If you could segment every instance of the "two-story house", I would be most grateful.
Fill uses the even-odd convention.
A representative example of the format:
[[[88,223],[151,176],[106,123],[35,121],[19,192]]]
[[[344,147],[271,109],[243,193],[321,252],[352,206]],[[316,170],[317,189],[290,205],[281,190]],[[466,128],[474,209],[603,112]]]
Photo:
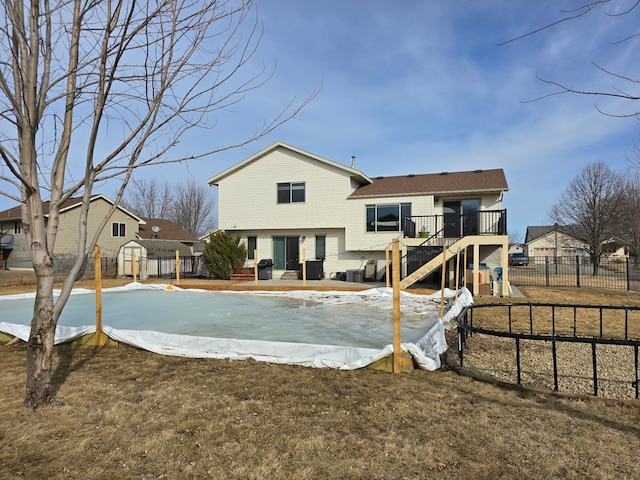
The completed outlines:
[[[388,248],[394,238],[401,238],[403,257],[403,288],[431,273],[436,267],[425,267],[426,263],[442,265],[442,249],[446,246],[447,270],[454,268],[453,256],[463,249],[468,264],[475,263],[474,271],[482,264],[506,267],[508,256],[508,238],[506,234],[506,212],[502,207],[502,197],[508,186],[502,169],[449,172],[371,178],[355,168],[355,161],[346,166],[286,144],[279,142],[268,147],[209,179],[208,184],[218,188],[219,228],[240,236],[247,243],[250,263],[266,257],[273,260],[274,275],[298,269],[302,259],[323,261],[323,274],[330,277],[352,270],[362,270],[367,263],[376,262],[383,267],[377,269],[378,278],[385,274],[384,263]],[[258,258],[253,258],[254,249],[258,252]]]
[[[4,262],[6,268],[31,268],[31,258],[22,227],[20,205],[0,212],[0,232],[11,235],[12,243],[12,248],[4,250]],[[109,223],[99,237],[102,254],[108,256],[116,256],[121,244],[136,238],[140,223],[145,223],[142,219],[122,208],[118,207],[110,219]],[[53,255],[73,255],[77,253],[77,239],[79,224],[80,207],[82,203],[82,198],[72,198],[65,202],[60,212],[58,231]],[[91,198],[87,226],[88,238],[95,234],[99,225],[108,213],[113,204],[112,200],[102,195],[96,195]],[[43,202],[43,213],[48,217],[49,207],[49,202]]]
[[[196,237],[186,232],[176,224],[168,220],[144,218],[138,216],[119,206],[118,206],[110,218],[108,223],[101,233],[98,240],[102,256],[117,257],[123,245],[138,241],[147,243],[147,247],[155,251],[164,248],[163,252],[168,252],[167,256],[172,256],[177,249],[182,255],[191,256],[195,246],[200,243]],[[10,209],[0,212],[0,248],[3,253],[3,268],[31,268],[31,260],[21,221],[21,208],[17,206]],[[60,210],[59,224],[55,246],[52,253],[54,256],[77,255],[77,239],[79,224],[79,213],[83,198],[72,198],[67,201]],[[88,238],[92,238],[101,222],[108,214],[114,203],[111,199],[103,195],[96,195],[91,197],[87,224]],[[44,213],[47,217],[49,210],[49,202],[43,202]]]

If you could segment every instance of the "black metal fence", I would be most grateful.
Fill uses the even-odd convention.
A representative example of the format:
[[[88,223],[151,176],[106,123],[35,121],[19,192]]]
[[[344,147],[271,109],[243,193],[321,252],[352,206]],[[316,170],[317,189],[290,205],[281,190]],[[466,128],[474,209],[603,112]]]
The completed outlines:
[[[70,272],[76,260],[77,256],[74,254],[53,254],[54,270],[54,277],[64,277]],[[100,258],[101,268],[101,278],[116,278],[118,274],[118,262],[117,257],[111,257],[103,256]],[[90,258],[86,265],[85,276],[93,276],[95,272],[95,264],[93,258]]]
[[[140,276],[143,271],[150,277],[167,278],[176,278],[176,272],[175,257],[159,257],[154,259],[142,258],[137,258],[137,275]],[[210,275],[205,266],[201,256],[180,256],[179,260],[180,276],[184,278],[195,277],[209,277]],[[101,270],[102,278],[116,278],[120,276],[132,276],[131,260],[125,260],[125,265],[119,265],[118,257],[112,257],[102,256],[101,261]],[[57,254],[53,257],[55,277],[61,277],[66,276],[73,266],[76,256],[72,254]],[[95,268],[94,261],[90,257],[85,270],[85,276],[93,277]]]
[[[202,256],[180,256],[179,261],[180,275],[182,278],[205,277],[209,277],[211,276],[206,267]],[[150,271],[149,276],[156,276],[160,278],[175,278],[176,273],[175,264],[175,257],[159,257],[156,262],[157,268],[156,272]]]
[[[640,339],[640,307],[626,306],[596,306],[590,305],[513,303],[509,304],[477,304],[464,309],[456,319],[458,330],[458,360],[460,368],[493,379],[526,387],[626,400],[639,398],[639,373],[638,366]]]
[[[528,257],[528,265],[514,266],[509,266],[509,280],[513,285],[520,286],[596,287],[600,288],[621,289],[640,291],[640,269],[627,259],[618,259],[614,260],[602,259],[594,275],[594,266],[589,256],[579,256],[547,257]]]

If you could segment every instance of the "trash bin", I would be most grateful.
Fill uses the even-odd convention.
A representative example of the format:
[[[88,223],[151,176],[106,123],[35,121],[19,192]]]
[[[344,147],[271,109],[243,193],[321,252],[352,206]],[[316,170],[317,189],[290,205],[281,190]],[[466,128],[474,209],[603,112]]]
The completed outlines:
[[[503,271],[501,267],[495,267],[494,270],[493,293],[494,296],[503,296]]]
[[[363,281],[363,271],[359,269],[354,269],[350,270],[346,270],[346,276],[347,282],[353,282],[362,283]]]
[[[306,280],[324,280],[323,260],[307,260],[305,268],[306,270]],[[302,265],[300,262],[298,272],[298,279],[301,280],[303,279],[303,272]]]
[[[258,280],[268,280],[272,279],[273,260],[269,259],[261,259],[258,263]]]

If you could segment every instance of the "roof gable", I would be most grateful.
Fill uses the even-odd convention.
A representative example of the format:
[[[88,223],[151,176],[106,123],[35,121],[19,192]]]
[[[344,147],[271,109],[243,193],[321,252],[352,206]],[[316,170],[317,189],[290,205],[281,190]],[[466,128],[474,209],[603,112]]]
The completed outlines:
[[[580,234],[580,228],[576,225],[552,225],[550,226],[528,226],[526,232],[525,239],[525,243],[529,243],[552,233],[557,232],[570,237],[577,238]]]
[[[554,231],[554,226],[528,226],[526,232],[525,239],[525,243],[528,243],[532,241],[542,237],[551,232]]]
[[[501,192],[509,190],[503,169],[492,169],[490,170],[480,170],[457,172],[444,172],[437,174],[420,174],[400,176],[380,177],[374,178],[371,184],[362,186],[353,193],[350,197],[372,197],[405,195],[460,193],[478,193]]]
[[[360,171],[332,161],[327,159],[305,151],[282,142],[276,142],[263,150],[234,165],[226,170],[208,179],[207,183],[212,186],[217,185],[220,181],[229,176],[278,149],[285,149],[303,156],[315,161],[348,173],[351,177],[355,177],[361,184],[368,184],[372,182],[367,176]]]
[[[80,207],[83,202],[83,197],[72,197],[63,202],[60,209],[60,214]],[[21,206],[19,205],[0,212],[0,220],[21,219]],[[90,197],[90,203],[95,201],[102,200],[112,205],[115,203],[112,200],[101,194]],[[117,208],[133,218],[140,223],[145,223],[141,218],[118,205]],[[45,216],[49,216],[50,201],[43,201],[42,204],[43,212]]]

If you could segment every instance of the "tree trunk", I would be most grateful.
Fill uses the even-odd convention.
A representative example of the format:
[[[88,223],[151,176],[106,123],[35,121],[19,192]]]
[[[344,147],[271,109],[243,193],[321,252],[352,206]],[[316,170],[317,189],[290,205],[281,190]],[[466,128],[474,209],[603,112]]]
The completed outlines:
[[[52,384],[52,369],[55,333],[58,317],[54,315],[53,302],[53,284],[54,274],[53,265],[49,259],[48,264],[37,266],[36,271],[37,292],[34,304],[34,313],[31,324],[30,336],[27,346],[27,369],[26,392],[24,407],[35,408],[54,402],[54,396]]]

